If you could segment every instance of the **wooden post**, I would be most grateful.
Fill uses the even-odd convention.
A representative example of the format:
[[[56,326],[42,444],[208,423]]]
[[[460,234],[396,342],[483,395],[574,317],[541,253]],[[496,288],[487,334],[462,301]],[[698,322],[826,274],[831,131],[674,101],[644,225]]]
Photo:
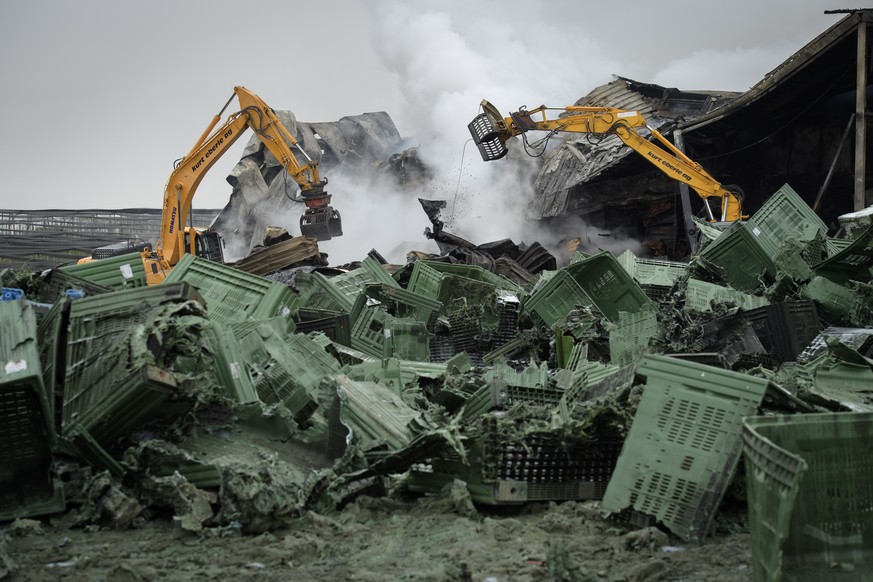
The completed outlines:
[[[857,64],[856,75],[855,148],[854,202],[854,211],[861,211],[865,206],[866,136],[866,114],[867,54],[867,22],[861,18],[857,28]]]

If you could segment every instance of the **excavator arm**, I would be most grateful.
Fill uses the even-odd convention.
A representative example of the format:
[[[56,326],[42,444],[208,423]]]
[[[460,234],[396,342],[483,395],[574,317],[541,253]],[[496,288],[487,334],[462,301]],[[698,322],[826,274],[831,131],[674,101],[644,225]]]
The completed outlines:
[[[668,176],[688,185],[705,201],[713,197],[720,199],[721,217],[713,216],[709,205],[705,204],[710,220],[735,221],[745,218],[742,213],[741,194],[722,185],[706,172],[700,165],[689,158],[655,129],[650,127],[640,112],[609,107],[570,106],[563,108],[553,108],[542,106],[529,111],[523,108],[506,118],[488,101],[482,100],[481,105],[483,112],[467,125],[484,161],[500,159],[508,153],[506,140],[532,130],[547,131],[551,133],[565,132],[598,135],[615,134],[627,145]],[[640,127],[646,127],[656,141],[650,141],[637,132]],[[567,114],[553,119],[547,118],[547,111],[561,111]]]
[[[145,251],[143,257],[149,284],[160,282],[185,253],[198,254],[193,229],[185,226],[190,216],[193,197],[204,176],[230,147],[249,129],[253,131],[298,185],[306,210],[301,219],[301,234],[325,240],[342,235],[340,215],[329,205],[331,196],[323,190],[328,180],[320,178],[316,161],[309,157],[267,104],[256,95],[242,86],[237,86],[223,108],[212,120],[187,155],[177,162],[165,187],[160,236],[153,252]],[[232,114],[220,125],[221,117],[235,96],[239,99],[240,109]],[[306,160],[306,164],[299,164],[290,147],[295,147]]]

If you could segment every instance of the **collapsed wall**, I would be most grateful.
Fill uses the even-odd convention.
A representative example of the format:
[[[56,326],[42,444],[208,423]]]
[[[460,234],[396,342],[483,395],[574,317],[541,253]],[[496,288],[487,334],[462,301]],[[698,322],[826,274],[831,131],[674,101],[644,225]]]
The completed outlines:
[[[278,117],[310,158],[318,163],[320,176],[324,178],[335,172],[346,172],[368,180],[375,174],[392,176],[400,184],[417,180],[428,171],[418,160],[416,151],[409,140],[401,137],[391,117],[383,111],[344,117],[334,122],[311,123],[298,121],[291,111],[275,111]],[[299,217],[306,210],[298,194],[298,186],[257,136],[252,136],[240,159],[227,178],[233,189],[228,203],[216,218],[212,226],[222,234],[226,245],[225,254],[231,261],[245,257],[257,246],[262,244],[265,228],[269,226],[281,226],[294,235],[299,234]],[[292,147],[300,165],[305,165],[308,161],[300,151]]]

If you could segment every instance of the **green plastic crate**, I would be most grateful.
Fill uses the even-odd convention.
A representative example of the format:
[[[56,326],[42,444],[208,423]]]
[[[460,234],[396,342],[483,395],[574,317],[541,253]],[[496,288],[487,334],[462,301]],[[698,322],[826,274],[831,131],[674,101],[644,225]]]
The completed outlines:
[[[439,300],[441,285],[444,275],[430,266],[424,261],[417,261],[413,264],[411,274],[407,285],[407,289],[421,295],[435,300]]]
[[[53,461],[52,452],[57,442],[49,397],[44,387],[37,335],[36,319],[33,309],[25,300],[0,301],[0,360],[4,364],[0,371],[0,521],[58,512],[64,509],[63,492],[59,482],[53,479],[50,473]]]
[[[368,284],[363,288],[363,293],[367,298],[377,301],[393,316],[404,318],[412,318],[425,324],[428,329],[432,330],[435,318],[443,306],[441,302],[395,285],[377,284]]]
[[[38,324],[37,335],[40,339],[39,346],[44,385],[51,412],[51,417],[56,432],[60,430],[60,404],[62,400],[62,389],[66,366],[67,326],[68,328],[71,303],[70,298],[64,297],[53,304],[49,311]]]
[[[430,362],[430,334],[427,330],[424,322],[406,318],[394,318],[389,321],[385,331],[385,352],[387,356],[399,358],[404,360]]]
[[[91,389],[92,385],[112,381],[105,370],[95,364],[105,357],[109,351],[121,344],[135,325],[144,323],[154,316],[155,310],[164,306],[179,305],[192,300],[202,305],[202,298],[195,288],[185,283],[168,283],[164,284],[108,293],[76,300],[71,302],[65,342],[58,350],[63,350],[64,366],[62,388],[65,394],[70,390],[74,392]]]
[[[177,392],[177,385],[171,372],[149,365],[132,368],[123,360],[124,354],[119,353],[117,358],[109,357],[95,362],[108,374],[106,379],[87,385],[67,383],[64,400],[62,432],[64,439],[75,443],[80,453],[89,458],[99,458],[105,455],[105,451],[119,439],[141,424],[149,415],[157,411],[166,400]]]
[[[854,292],[847,287],[834,282],[824,277],[816,276],[800,289],[800,296],[805,299],[813,300],[822,312],[827,320],[833,323],[846,321],[856,297]]]
[[[873,225],[871,225],[842,250],[813,266],[816,274],[825,276],[838,283],[846,283],[852,280],[869,281],[873,263]]]
[[[870,505],[873,493],[873,441],[869,438],[873,427],[873,413],[821,413],[746,418],[743,431],[754,576],[755,582],[838,580],[868,580],[873,578],[873,547],[869,535],[873,522]]]
[[[581,305],[588,306],[592,305],[591,300],[573,277],[565,270],[560,270],[548,279],[523,300],[521,308],[523,312],[528,314],[538,322],[550,328],[560,319]]]
[[[611,253],[604,251],[565,267],[565,271],[573,278],[589,299],[604,315],[611,322],[617,322],[621,312],[636,313],[652,303],[639,286],[623,268]]]
[[[366,307],[365,296],[361,295],[358,299],[352,312],[351,347],[376,358],[382,358],[396,356],[404,359],[430,361],[430,336],[426,323],[410,318],[395,317],[379,306]]]
[[[400,288],[399,284],[390,275],[376,260],[369,256],[362,261],[360,267],[342,274],[329,278],[329,281],[347,298],[350,303],[354,303],[357,296],[367,284],[381,284],[396,288]]]
[[[426,261],[415,261],[407,289],[413,292],[442,303],[444,312],[464,309],[471,305],[490,304],[499,287],[487,281],[474,279],[458,274],[447,272],[441,272],[428,265]]]
[[[241,404],[258,401],[259,398],[253,382],[242,358],[242,352],[231,328],[216,324],[206,328],[203,333],[203,337],[212,354],[215,361],[213,369],[217,382],[225,391],[227,397]]]
[[[417,468],[410,473],[410,488],[414,490],[439,492],[443,485],[457,478],[464,481],[473,501],[487,505],[517,505],[534,501],[552,501],[598,499],[602,497],[615,465],[622,442],[613,436],[567,435],[547,430],[529,433],[519,438],[508,439],[498,428],[496,417],[490,414],[483,417],[481,428],[465,442],[468,463],[463,463],[457,458],[447,455]]]
[[[508,279],[476,265],[457,264],[435,261],[423,261],[429,266],[440,273],[451,274],[491,284],[499,289],[510,290],[517,293],[521,293],[522,289],[520,285]]]
[[[355,302],[328,278],[317,272],[311,273],[299,273],[295,280],[300,293],[298,304],[300,308],[316,309],[320,310],[350,313]]]
[[[323,332],[331,341],[351,347],[351,327],[349,313],[316,309],[302,308],[295,311],[294,318],[297,333]]]
[[[188,254],[183,257],[162,283],[186,282],[197,288],[204,299],[207,310],[211,319],[220,323],[233,323],[248,319],[257,320],[267,319],[277,316],[285,317],[289,325],[289,331],[293,331],[293,321],[291,315],[297,306],[298,298],[288,287],[280,283],[205,259]]]
[[[141,252],[135,252],[93,261],[87,263],[58,267],[58,271],[81,278],[97,285],[115,290],[127,289],[146,286],[146,276]]]
[[[685,307],[697,311],[711,311],[712,303],[731,302],[744,309],[752,309],[769,305],[769,300],[764,297],[751,295],[726,287],[695,279],[688,279],[685,291]]]
[[[296,421],[302,425],[306,424],[318,407],[315,397],[317,387],[323,378],[339,371],[340,363],[326,352],[321,345],[302,334],[279,335],[267,324],[243,337],[239,342],[243,362],[260,400],[268,405],[283,403],[292,413]]]
[[[686,274],[689,267],[688,263],[636,257],[629,248],[616,259],[630,276],[642,286],[672,287],[678,279]]]
[[[617,323],[612,326],[609,332],[609,350],[611,364],[621,366],[633,363],[641,354],[647,350],[652,339],[663,336],[663,331],[658,321],[656,311],[653,306],[634,313],[624,313]]]
[[[754,414],[763,398],[768,380],[666,356],[645,355],[635,372],[647,378],[646,385],[613,475],[602,500],[601,510],[608,513],[637,512],[654,518],[684,540],[699,541],[706,536],[719,504],[731,480],[742,451],[741,431],[743,418]]]
[[[751,229],[738,220],[725,230],[719,238],[704,247],[697,256],[710,262],[724,269],[726,281],[734,288],[745,291],[751,291],[761,286],[761,277],[765,272],[775,276],[777,270],[770,254],[761,247],[758,240],[752,233]]]
[[[827,232],[827,227],[821,219],[789,185],[786,184],[765,201],[761,208],[748,219],[746,227],[756,239],[759,245],[768,256],[773,258],[784,240],[791,238],[804,242],[812,241],[818,236]]]

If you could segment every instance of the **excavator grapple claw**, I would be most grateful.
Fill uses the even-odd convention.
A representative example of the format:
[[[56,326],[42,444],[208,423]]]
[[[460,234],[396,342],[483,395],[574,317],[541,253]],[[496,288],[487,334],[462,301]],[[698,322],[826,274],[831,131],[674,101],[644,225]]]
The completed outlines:
[[[329,240],[334,237],[342,236],[342,228],[341,217],[338,211],[329,205],[316,208],[308,208],[300,218],[300,228],[302,236],[308,236],[313,237],[320,241]]]
[[[482,113],[476,117],[467,125],[474,142],[478,148],[483,161],[491,161],[499,159],[507,155],[508,151],[506,146],[500,138],[500,132],[495,126],[494,121],[488,113]]]

